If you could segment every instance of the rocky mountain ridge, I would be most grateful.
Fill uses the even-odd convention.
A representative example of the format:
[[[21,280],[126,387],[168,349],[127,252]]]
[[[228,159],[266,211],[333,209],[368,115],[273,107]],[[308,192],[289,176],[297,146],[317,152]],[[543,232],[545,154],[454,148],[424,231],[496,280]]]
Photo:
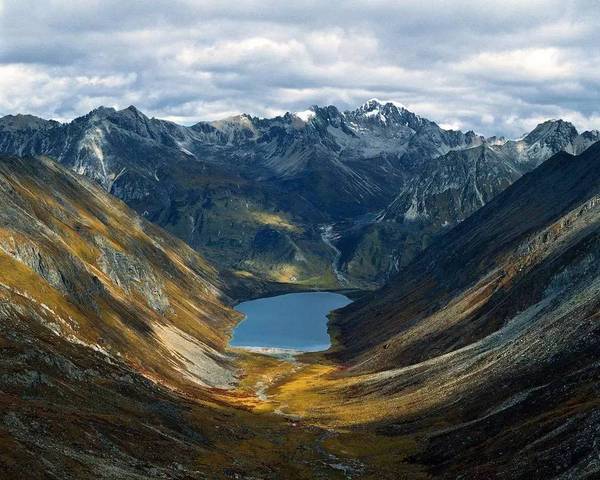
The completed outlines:
[[[555,153],[562,151],[577,155],[584,151],[600,139],[600,131],[590,131],[579,134],[572,124],[559,120],[544,122],[522,139],[498,142],[494,139],[487,140],[475,147],[452,151],[440,156],[427,159],[413,175],[399,189],[399,194],[368,224],[359,226],[340,224],[338,234],[342,239],[341,243],[343,270],[355,278],[362,278],[367,281],[378,277],[383,281],[406,264],[438,235],[462,221],[501,192],[524,174],[532,170]],[[376,255],[380,259],[377,269],[368,269],[374,262],[368,259]]]
[[[268,119],[242,115],[214,122],[201,122],[189,127],[148,117],[132,106],[123,110],[101,107],[65,125],[28,116],[10,116],[0,119],[0,152],[19,155],[48,155],[74,171],[93,179],[148,219],[164,227],[218,265],[237,272],[241,277],[290,285],[333,288],[340,285],[336,272],[341,272],[351,285],[367,287],[380,283],[410,259],[444,228],[455,224],[556,151],[580,152],[599,138],[598,131],[579,134],[569,122],[546,122],[519,141],[488,140],[472,132],[450,131],[395,104],[372,99],[353,111],[342,112],[334,106],[313,107],[309,110]],[[320,231],[331,225],[336,250],[324,243]],[[478,160],[477,175],[467,173]],[[447,175],[459,175],[449,182]]]

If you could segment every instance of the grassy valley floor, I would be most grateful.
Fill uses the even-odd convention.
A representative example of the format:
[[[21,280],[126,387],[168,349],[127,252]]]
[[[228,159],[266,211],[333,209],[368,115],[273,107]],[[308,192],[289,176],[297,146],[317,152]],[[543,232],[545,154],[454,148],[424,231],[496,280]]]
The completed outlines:
[[[290,430],[286,435],[286,441],[292,449],[298,447],[303,453],[293,463],[299,468],[310,457],[327,468],[322,473],[324,477],[314,476],[309,478],[354,478],[369,479],[382,478],[409,479],[429,478],[424,467],[415,461],[414,456],[423,448],[417,435],[391,435],[380,429],[377,422],[373,423],[374,418],[384,421],[387,410],[381,407],[386,403],[391,404],[388,399],[364,401],[352,399],[353,387],[362,380],[355,377],[339,377],[340,368],[328,363],[318,354],[303,355],[294,360],[282,359],[243,350],[236,350],[242,377],[235,391],[224,394],[223,400],[233,406],[252,412],[259,420],[284,421]],[[289,452],[293,456],[299,452]]]

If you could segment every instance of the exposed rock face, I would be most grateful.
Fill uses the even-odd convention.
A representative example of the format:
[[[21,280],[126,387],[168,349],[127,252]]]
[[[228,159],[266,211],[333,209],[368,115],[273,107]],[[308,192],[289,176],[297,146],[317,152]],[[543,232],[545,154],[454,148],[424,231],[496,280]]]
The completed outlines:
[[[75,302],[89,307],[98,308],[93,297],[103,293],[103,287],[96,277],[90,276],[85,267],[76,257],[62,254],[56,251],[52,252],[43,251],[26,237],[17,237],[11,236],[0,241],[0,249],[4,253],[23,263],[53,287]]]
[[[358,227],[339,224],[340,245],[344,253],[342,266],[354,279],[369,282],[375,280],[384,281],[409,262],[438,235],[462,221],[497,195],[519,178],[559,151],[578,154],[600,139],[600,134],[596,131],[579,134],[572,124],[559,120],[542,123],[522,140],[498,142],[494,139],[488,139],[480,146],[451,152],[437,157],[428,157],[409,179],[399,188],[399,192],[391,203],[372,222]],[[377,251],[381,266],[370,270],[365,268],[370,262],[364,260],[372,251]]]
[[[359,287],[383,282],[444,228],[461,220],[521,175],[558,151],[578,153],[600,138],[597,131],[579,135],[570,123],[559,121],[545,122],[520,141],[489,140],[470,132],[444,130],[434,123],[392,103],[383,103],[373,99],[353,111],[342,112],[334,106],[312,108],[306,111],[265,120],[245,115],[187,127],[148,117],[132,106],[122,111],[101,107],[65,125],[28,116],[10,116],[0,119],[0,152],[22,155],[48,155],[73,170],[94,180],[149,220],[167,229],[218,265],[263,280],[293,283],[311,281],[315,286],[339,287],[333,267],[335,252],[322,242],[319,226],[335,223],[335,235],[341,255],[338,271]],[[298,253],[287,263],[274,258],[252,259],[255,237],[266,228],[275,229]],[[378,218],[378,222],[364,222],[365,217]],[[383,260],[373,261],[375,250]],[[416,230],[411,224],[420,219]]]
[[[115,284],[123,289],[125,293],[131,294],[132,290],[136,290],[145,297],[149,306],[156,311],[162,314],[167,313],[169,306],[169,300],[164,288],[164,284],[154,273],[151,266],[147,263],[140,260],[134,256],[116,250],[109,245],[100,237],[98,245],[102,252],[102,256],[99,260],[99,265],[101,269]]]

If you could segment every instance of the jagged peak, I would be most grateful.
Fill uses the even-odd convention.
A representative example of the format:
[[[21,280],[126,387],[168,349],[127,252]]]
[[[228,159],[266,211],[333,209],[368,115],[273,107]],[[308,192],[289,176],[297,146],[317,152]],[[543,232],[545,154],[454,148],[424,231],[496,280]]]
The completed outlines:
[[[307,123],[311,120],[316,116],[316,111],[318,108],[318,106],[314,105],[303,111],[295,112],[294,111],[293,115],[301,120],[306,123]]]
[[[74,119],[72,123],[77,123],[84,122],[89,120],[93,120],[104,119],[111,115],[113,115],[116,111],[116,109],[112,107],[100,106],[95,108],[88,113]]]
[[[125,115],[142,118],[147,119],[148,117],[141,111],[136,107],[133,105],[129,105],[129,106],[123,109],[116,112],[118,114]]]
[[[0,126],[5,130],[25,130],[31,128],[36,129],[51,125],[55,125],[59,123],[54,120],[48,120],[29,114],[20,114],[10,115],[10,114],[0,118]]]
[[[232,115],[219,120],[215,120],[209,123],[213,125],[234,124],[241,124],[246,125],[253,122],[254,117],[246,113],[240,113],[242,114]],[[207,123],[205,122],[198,122],[201,123]]]
[[[388,100],[383,101],[377,98],[371,98],[355,110],[345,112],[348,114],[356,116],[377,117],[403,117],[406,119],[411,116],[411,123],[420,122],[422,118],[405,108],[405,106],[399,102]]]
[[[599,138],[600,136],[600,130],[596,129],[591,129],[593,130],[587,130],[581,133],[582,136],[589,138]]]
[[[378,98],[374,97],[362,104],[360,108],[365,110],[374,109],[378,107],[392,106],[398,109],[402,110],[406,110],[405,106],[399,102],[392,100],[382,100]]]
[[[552,126],[557,127],[566,126],[575,128],[573,124],[570,122],[566,120],[558,118],[559,119],[549,119],[542,122],[537,125],[534,129],[534,130],[541,127],[548,126]]]
[[[375,98],[371,98],[364,103],[358,108],[360,108],[364,110],[371,110],[381,106],[383,106],[383,104],[379,99]]]
[[[502,136],[498,136],[494,135],[495,136],[488,137],[484,140],[488,145],[497,146],[501,146],[507,143],[508,139],[506,137]]]
[[[357,121],[362,124],[364,120],[369,123],[374,122],[386,128],[394,128],[400,125],[411,128],[412,130],[416,131],[427,125],[434,125],[432,122],[415,114],[407,109],[399,103],[394,101],[383,101],[376,98],[372,98],[356,109],[351,111],[344,112],[344,115],[348,117],[352,121]]]
[[[9,119],[37,119],[45,121],[43,118],[35,116],[36,115],[16,113],[18,114],[8,114],[4,116],[0,117],[0,120]]]
[[[381,113],[385,106],[389,104],[385,103],[382,103],[379,99],[373,98],[368,100],[356,109],[354,111],[355,114],[367,116],[367,117],[376,116]],[[393,106],[391,103],[388,105]]]
[[[248,119],[252,118],[249,114],[243,113],[239,114],[237,114],[228,116],[219,120],[213,120],[216,122],[234,122],[239,121],[244,119]]]
[[[575,127],[571,122],[560,119],[549,119],[539,124],[529,133],[522,139],[529,143],[534,143],[549,135],[553,135],[559,133],[573,137],[578,135],[577,129]]]
[[[102,106],[97,107],[90,111],[88,115],[90,114],[99,113],[115,113],[116,111],[117,110],[113,107],[108,107],[104,106],[100,105]]]

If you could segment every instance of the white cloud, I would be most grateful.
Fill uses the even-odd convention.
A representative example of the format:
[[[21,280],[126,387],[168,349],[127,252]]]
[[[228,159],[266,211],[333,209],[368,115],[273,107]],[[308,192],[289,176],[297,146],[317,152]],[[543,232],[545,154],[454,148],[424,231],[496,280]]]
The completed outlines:
[[[527,48],[498,52],[484,52],[471,56],[457,65],[457,70],[469,75],[483,76],[502,80],[532,82],[558,80],[577,76],[576,66],[559,48]]]
[[[264,117],[286,111],[304,111],[309,105],[334,103],[342,108],[353,107],[372,97],[390,98],[441,124],[493,134],[517,135],[536,119],[564,116],[575,120],[580,128],[599,127],[600,73],[599,33],[600,4],[592,0],[544,0],[493,2],[469,0],[406,2],[383,0],[337,2],[256,0],[218,1],[166,0],[121,2],[117,0],[71,2],[64,0],[41,3],[30,0],[0,0],[0,113],[29,112],[45,117],[64,118],[80,115],[101,104],[124,106],[133,103],[148,114],[187,123],[244,112]]]

